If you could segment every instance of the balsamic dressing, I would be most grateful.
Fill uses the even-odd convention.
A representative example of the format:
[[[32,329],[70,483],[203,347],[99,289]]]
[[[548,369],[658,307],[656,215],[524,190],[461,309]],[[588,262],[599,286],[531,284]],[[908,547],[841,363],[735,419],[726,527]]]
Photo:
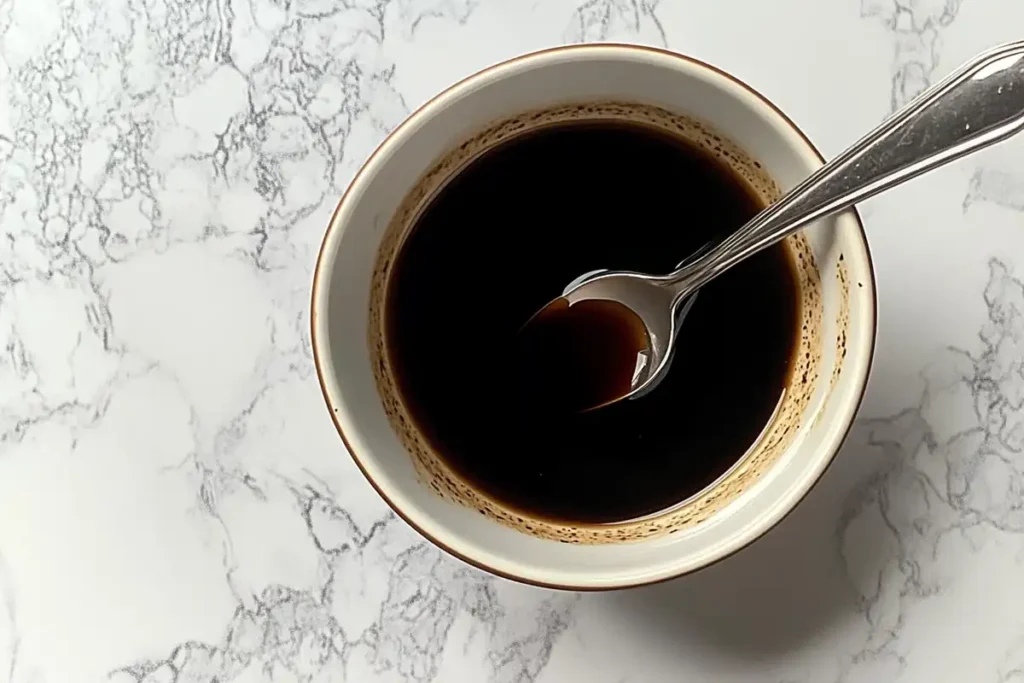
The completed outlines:
[[[702,245],[734,231],[763,207],[746,182],[719,160],[685,140],[649,126],[626,122],[569,122],[529,131],[483,154],[454,177],[419,217],[393,265],[385,310],[389,353],[400,391],[416,425],[455,472],[475,488],[528,516],[577,523],[610,523],[635,519],[670,507],[708,486],[744,455],[770,419],[786,385],[798,336],[798,301],[794,266],[785,246],[776,245],[739,264],[704,287],[686,319],[669,372],[652,394],[583,413],[573,407],[622,388],[632,377],[641,336],[615,311],[573,307],[541,321],[534,332],[523,333],[524,324],[578,275],[601,267],[663,274]],[[552,358],[564,361],[550,373]]]

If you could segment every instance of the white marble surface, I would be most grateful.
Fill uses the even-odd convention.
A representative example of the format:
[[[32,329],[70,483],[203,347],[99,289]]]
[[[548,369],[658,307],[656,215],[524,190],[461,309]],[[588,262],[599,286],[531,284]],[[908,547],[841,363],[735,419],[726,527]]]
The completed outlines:
[[[609,39],[664,45],[711,61],[747,80],[783,107],[831,155],[908,98],[984,46],[1021,36],[1024,3],[1013,0],[0,0],[0,680],[12,683],[257,683],[459,683],[882,682],[886,681],[1000,683],[1024,679],[1024,139],[973,157],[868,204],[863,208],[878,271],[881,311],[875,369],[858,424],[835,464],[801,507],[763,541],[703,573],[661,586],[599,596],[554,593],[499,581],[448,559],[396,520],[351,465],[322,405],[311,362],[307,310],[311,270],[327,217],[355,169],[391,127],[437,90],[482,66],[524,51],[565,42]]]

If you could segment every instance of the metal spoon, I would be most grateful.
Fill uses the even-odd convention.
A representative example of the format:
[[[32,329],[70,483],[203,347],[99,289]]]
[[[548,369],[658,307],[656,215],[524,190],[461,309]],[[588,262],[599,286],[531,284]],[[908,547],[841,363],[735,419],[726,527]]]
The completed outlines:
[[[616,400],[639,397],[651,391],[663,377],[670,364],[678,332],[699,288],[743,260],[811,223],[958,158],[1010,137],[1024,127],[1024,40],[986,51],[922,94],[724,240],[685,262],[670,274],[654,275],[625,271],[594,271],[575,279],[561,295],[571,305],[586,299],[614,300],[626,306],[639,316],[647,330],[648,347],[642,354],[629,391]]]

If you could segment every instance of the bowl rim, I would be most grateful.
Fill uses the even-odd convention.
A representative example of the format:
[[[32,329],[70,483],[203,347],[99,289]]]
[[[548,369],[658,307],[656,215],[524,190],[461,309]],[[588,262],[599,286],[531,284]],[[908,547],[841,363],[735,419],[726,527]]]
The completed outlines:
[[[606,582],[598,585],[550,582],[498,568],[453,547],[427,531],[391,499],[373,478],[345,432],[327,387],[318,341],[318,303],[326,262],[333,260],[325,257],[327,247],[340,226],[339,215],[361,177],[372,165],[375,158],[397,134],[415,128],[441,100],[469,87],[480,80],[522,63],[556,53],[594,51],[608,52],[639,51],[680,60],[688,66],[708,71],[731,82],[777,115],[805,145],[821,164],[825,163],[824,157],[807,136],[783,110],[744,81],[721,69],[700,59],[666,49],[643,45],[610,43],[564,45],[528,52],[486,67],[452,84],[419,106],[382,140],[353,176],[332,214],[319,249],[312,279],[310,314],[311,345],[316,374],[328,412],[346,449],[365,479],[396,515],[424,538],[446,553],[476,568],[518,583],[556,590],[598,592],[657,584],[701,571],[734,555],[764,536],[783,521],[800,505],[831,465],[849,435],[865,395],[876,349],[878,325],[878,299],[874,264],[863,221],[855,207],[846,211],[858,229],[867,268],[867,282],[871,295],[869,310],[871,328],[866,359],[861,376],[855,379],[859,384],[848,423],[818,472],[812,475],[789,507],[762,529],[701,565],[638,581]]]

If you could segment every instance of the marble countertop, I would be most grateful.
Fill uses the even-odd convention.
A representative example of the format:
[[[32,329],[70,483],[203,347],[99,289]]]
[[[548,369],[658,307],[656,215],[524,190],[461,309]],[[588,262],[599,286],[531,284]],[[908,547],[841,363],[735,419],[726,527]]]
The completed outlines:
[[[419,683],[930,682],[1024,682],[1024,164],[1024,138],[976,155],[863,206],[881,291],[879,344],[868,394],[851,438],[824,480],[789,518],[759,543],[700,574],[658,586],[609,594],[571,595],[515,585],[475,571],[443,555],[396,519],[355,470],[329,421],[312,368],[307,311],[312,266],[330,211],[362,159],[406,114],[442,87],[490,63],[533,49],[574,41],[617,40],[662,45],[714,62],[752,84],[790,113],[826,154],[834,154],[933,80],[988,45],[1020,37],[1024,3],[1012,0],[0,0],[0,681],[11,683]]]

